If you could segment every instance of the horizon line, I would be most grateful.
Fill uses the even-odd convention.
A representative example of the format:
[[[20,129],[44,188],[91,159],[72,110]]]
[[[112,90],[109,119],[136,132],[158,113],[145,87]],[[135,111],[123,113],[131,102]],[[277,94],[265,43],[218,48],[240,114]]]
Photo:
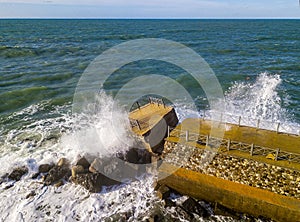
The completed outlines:
[[[87,17],[0,17],[0,19],[54,19],[52,20],[59,19],[69,19],[90,20],[108,20],[110,19],[115,20],[119,19],[130,20],[195,20],[204,19],[202,20],[208,19],[206,20],[212,19],[216,19],[224,20],[228,19],[232,20],[236,19],[237,20],[241,20],[246,19],[244,20],[255,19],[274,19],[272,20],[281,19],[287,19],[300,20],[300,17],[191,17],[193,18],[185,17],[135,17]]]

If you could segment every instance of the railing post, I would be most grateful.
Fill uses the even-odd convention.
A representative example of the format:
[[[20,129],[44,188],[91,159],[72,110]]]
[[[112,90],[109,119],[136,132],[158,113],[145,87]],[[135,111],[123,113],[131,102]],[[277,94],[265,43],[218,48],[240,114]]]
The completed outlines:
[[[138,100],[136,103],[138,107],[139,110],[140,108],[140,106]]]
[[[209,136],[207,134],[206,139],[206,146],[208,146],[209,140]]]
[[[227,151],[230,151],[231,141],[232,140],[228,139],[227,147]]]
[[[278,157],[280,149],[279,148],[276,150],[275,161],[279,160],[278,159]]]
[[[239,116],[238,125],[239,127],[241,124],[241,118],[243,117]]]
[[[254,144],[251,144],[250,155],[253,156]]]
[[[166,107],[163,99],[161,97],[161,101],[165,109],[165,107]]]
[[[257,129],[259,129],[260,123],[260,119],[258,119],[257,122]]]
[[[186,140],[188,143],[189,139],[189,131],[187,129],[186,134]]]
[[[279,132],[280,124],[279,122],[277,125],[276,132],[278,133]]]
[[[138,120],[136,120],[136,123],[139,129],[140,131],[141,129],[141,127]]]

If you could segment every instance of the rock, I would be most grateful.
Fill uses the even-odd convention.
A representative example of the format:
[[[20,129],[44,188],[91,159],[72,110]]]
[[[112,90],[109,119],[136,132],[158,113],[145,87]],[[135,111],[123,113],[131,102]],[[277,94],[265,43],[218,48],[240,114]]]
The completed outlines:
[[[7,178],[9,174],[7,173],[5,173],[5,174],[1,176],[0,181],[0,186],[3,182],[7,181]]]
[[[47,164],[41,164],[39,167],[38,172],[41,173],[48,173],[53,167],[53,165]]]
[[[98,171],[101,167],[102,163],[99,158],[97,158],[90,164],[89,169],[89,171],[92,173],[98,173]]]
[[[237,220],[241,218],[240,217],[238,213],[233,210],[223,206],[221,204],[215,203],[214,210],[214,214],[216,215],[220,215],[228,217],[231,217]]]
[[[82,186],[89,191],[93,193],[96,193],[101,191],[103,186],[111,186],[120,184],[120,182],[113,180],[107,177],[102,174],[98,173],[89,173],[85,174],[79,174],[75,176],[77,177],[72,177],[71,180],[74,183]]]
[[[40,174],[39,172],[34,174],[33,174],[31,178],[32,179],[37,179]]]
[[[58,188],[59,187],[65,184],[64,183],[61,179],[59,182],[58,180],[58,182],[54,184],[54,187]]]
[[[23,167],[19,167],[15,169],[8,175],[8,179],[18,181],[20,180],[22,176],[28,173],[28,168],[24,166]]]
[[[81,157],[79,160],[78,159],[75,165],[77,166],[80,165],[85,169],[88,169],[90,165],[90,164],[85,157]]]
[[[77,166],[73,166],[71,171],[72,173],[72,177],[76,177],[77,174],[80,174],[85,172],[85,171],[84,167],[80,165],[75,165]]]
[[[194,213],[200,216],[205,218],[209,216],[209,214],[207,210],[203,207],[195,200],[194,199],[189,197],[182,205],[182,207],[186,212],[190,213]]]
[[[130,163],[137,164],[146,164],[151,163],[151,161],[152,153],[150,152],[146,149],[134,148],[130,148],[125,154],[121,153],[118,154],[117,157],[122,160]]]
[[[46,185],[50,185],[62,179],[67,179],[71,174],[71,173],[70,169],[64,166],[54,166],[49,172],[49,173],[45,178],[44,182]]]
[[[9,184],[11,185],[8,185],[3,189],[6,190],[11,188],[15,185],[13,184]]]
[[[165,207],[175,207],[176,205],[177,204],[173,201],[169,199],[165,199],[164,202],[165,200]]]
[[[171,192],[170,188],[164,185],[162,185],[158,188],[157,193],[157,195],[162,199],[164,200],[168,198],[170,196]]]
[[[30,193],[26,195],[26,199],[31,198],[29,197],[34,197],[36,195],[35,191],[31,191]]]
[[[58,161],[57,166],[61,167],[64,166],[66,167],[69,166],[69,162],[68,159],[64,158],[60,158],[62,159],[58,159],[60,160]]]

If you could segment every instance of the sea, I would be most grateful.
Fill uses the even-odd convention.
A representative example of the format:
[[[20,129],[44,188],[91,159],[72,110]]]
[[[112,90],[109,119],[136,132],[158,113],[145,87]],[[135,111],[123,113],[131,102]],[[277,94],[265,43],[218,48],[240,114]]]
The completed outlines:
[[[97,112],[82,115],[74,110],[74,100],[80,80],[90,65],[106,52],[121,44],[125,44],[138,40],[150,40],[171,41],[189,49],[203,58],[213,72],[223,92],[225,104],[222,115],[223,121],[236,123],[240,117],[243,125],[255,126],[259,119],[260,127],[276,130],[279,124],[279,131],[300,135],[300,20],[276,19],[197,19],[193,20],[123,19],[0,19],[0,176],[11,171],[14,167],[26,165],[29,169],[28,175],[9,189],[4,189],[7,183],[0,186],[0,217],[2,221],[123,221],[116,216],[126,212],[131,212],[128,221],[145,221],[158,210],[166,215],[166,221],[188,221],[183,215],[179,215],[172,208],[166,209],[155,194],[153,186],[154,174],[145,175],[136,181],[95,194],[90,194],[82,188],[69,183],[59,188],[45,187],[30,178],[42,163],[56,162],[61,156],[73,160],[80,154],[93,152],[103,156],[126,150],[132,145],[132,137],[129,132],[128,109],[114,105],[123,86],[135,79],[156,75],[159,86],[162,77],[171,79],[184,88],[197,109],[191,109],[190,99],[176,98],[176,91],[169,92],[173,99],[165,102],[174,106],[180,121],[190,117],[212,117],[210,103],[205,91],[188,71],[173,64],[157,60],[137,60],[116,68],[105,82],[91,91],[97,104]],[[138,85],[131,86],[132,97],[162,96],[152,93],[139,93],[154,82],[140,81]],[[212,215],[209,219],[198,217],[196,221],[238,221],[231,217]],[[34,190],[38,194],[32,198],[25,198],[28,193]],[[119,123],[118,129],[112,129],[112,121]],[[83,90],[90,91],[89,85],[83,85]],[[173,57],[180,57],[180,52],[174,52]],[[91,128],[98,130],[91,134]],[[185,196],[178,196],[178,201]],[[111,112],[115,113],[113,120]]]

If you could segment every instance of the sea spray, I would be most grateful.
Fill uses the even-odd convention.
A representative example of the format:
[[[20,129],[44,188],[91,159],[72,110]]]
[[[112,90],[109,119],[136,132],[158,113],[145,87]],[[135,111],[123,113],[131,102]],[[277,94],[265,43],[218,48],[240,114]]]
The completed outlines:
[[[279,86],[282,82],[282,80],[278,74],[273,75],[266,73],[261,73],[253,83],[248,81],[242,82],[235,82],[229,89],[225,94],[226,102],[226,112],[231,114],[243,116],[248,116],[254,119],[258,119],[270,121],[279,121],[286,122],[287,120],[286,110],[281,106],[282,102],[282,98],[278,94],[277,90]]]
[[[34,121],[34,115],[43,109],[44,104],[40,104],[33,107],[29,107],[13,115],[17,117],[26,116],[28,123],[21,128],[9,131],[3,141],[0,159],[2,163],[1,175],[9,171],[15,166],[26,165],[29,169],[29,173],[23,177],[21,181],[16,182],[12,188],[5,189],[6,183],[1,184],[0,197],[4,203],[0,210],[1,220],[16,221],[23,219],[27,221],[34,221],[38,219],[72,220],[93,221],[108,219],[120,219],[125,217],[129,221],[142,221],[154,214],[160,213],[163,209],[162,202],[155,194],[153,185],[154,175],[148,174],[142,175],[135,181],[112,188],[103,189],[101,193],[89,194],[84,188],[68,183],[57,189],[51,186],[45,188],[39,181],[30,179],[41,163],[57,162],[60,157],[66,157],[73,161],[77,156],[87,153],[103,157],[126,151],[135,141],[129,130],[128,114],[121,109],[116,111],[113,99],[107,95],[101,94],[96,97],[98,111],[89,116],[69,113],[60,116],[61,110],[52,111],[55,117]],[[116,132],[112,125],[112,121],[119,126]],[[31,192],[36,194],[31,198],[24,198]],[[114,108],[114,116],[110,115]],[[61,204],[63,199],[65,204]]]
[[[100,157],[109,156],[118,153],[123,153],[134,144],[133,135],[131,132],[127,113],[119,107],[116,109],[115,101],[111,97],[102,93],[96,96],[93,106],[93,111],[88,113],[90,115],[77,116],[76,124],[77,130],[71,134],[62,137],[62,145],[79,153],[86,153],[98,155]]]
[[[235,124],[238,124],[255,127],[259,126],[260,128],[295,134],[299,134],[299,124],[293,121],[293,116],[284,108],[287,104],[288,100],[285,96],[287,94],[279,94],[278,90],[281,89],[282,80],[279,74],[270,74],[265,72],[258,75],[256,79],[252,81],[249,79],[242,81],[235,81],[228,90],[224,92],[226,105],[220,114],[222,117],[222,121]],[[176,112],[179,117],[180,122],[186,118],[202,118],[211,119],[214,112],[219,112],[221,111],[210,110],[209,106],[205,109],[200,109],[198,113],[195,112],[189,109],[189,105],[184,103],[184,101],[176,101],[175,108],[176,106]],[[197,99],[201,106],[206,103],[206,99],[198,95]]]
[[[288,99],[279,94],[279,89],[282,83],[281,75],[275,74],[271,74],[264,72],[259,75],[254,82],[247,80],[244,82],[236,82],[225,92],[226,106],[226,111],[224,114],[224,119],[226,122],[256,127],[277,131],[295,134],[299,134],[299,124],[293,122],[291,114],[285,109],[283,104],[287,102]]]

